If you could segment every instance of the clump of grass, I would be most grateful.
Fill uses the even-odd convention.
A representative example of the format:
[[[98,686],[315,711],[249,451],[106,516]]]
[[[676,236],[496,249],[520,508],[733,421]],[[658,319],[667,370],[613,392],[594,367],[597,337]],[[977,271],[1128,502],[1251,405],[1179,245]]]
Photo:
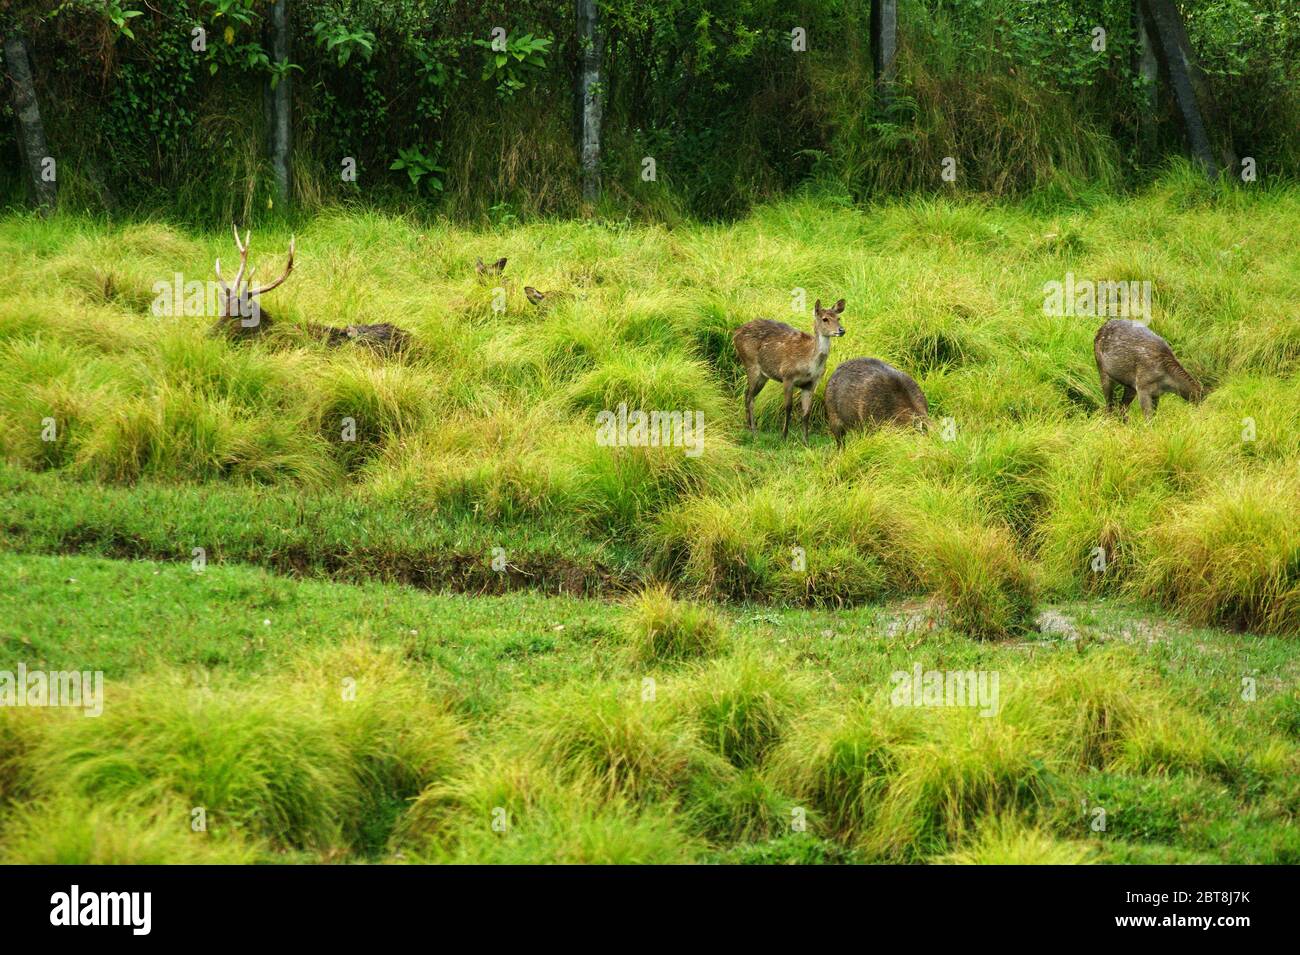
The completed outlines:
[[[879,598],[906,586],[905,577],[895,567],[901,508],[889,490],[873,484],[817,486],[783,475],[757,487],[698,497],[663,515],[656,528],[657,565],[664,574],[677,577],[717,598],[770,600],[797,603],[855,603]]]
[[[193,831],[190,809],[172,800],[151,810],[65,794],[23,806],[6,819],[0,859],[4,864],[41,865],[155,865],[178,864],[246,864],[271,858],[266,849],[230,834],[219,835]]]
[[[685,794],[684,812],[692,829],[701,833],[714,844],[729,845],[771,838],[792,830],[797,820],[802,825],[810,825],[807,812],[803,811],[759,773],[752,770],[746,770],[722,780],[702,780]]]
[[[859,702],[846,709],[828,709],[804,718],[771,757],[770,779],[798,802],[822,813],[827,831],[848,841],[863,835],[873,827],[893,776],[899,772],[905,744],[919,737],[923,729],[900,710],[875,703]]]
[[[794,716],[804,709],[811,694],[811,687],[805,679],[791,674],[777,664],[747,654],[720,660],[701,669],[673,692],[672,699],[696,725],[704,744],[740,769],[758,767],[787,731]]]
[[[396,858],[404,861],[466,864],[677,864],[693,862],[701,848],[682,828],[671,809],[664,805],[638,805],[625,796],[606,792],[595,782],[579,777],[564,780],[526,760],[500,759],[487,762],[471,774],[430,788],[413,804],[401,829]]]
[[[654,584],[646,587],[630,602],[625,621],[625,631],[628,647],[633,659],[642,664],[668,663],[714,655],[724,646],[726,633],[724,623],[716,611],[702,604],[676,599],[666,584]]]
[[[1139,586],[1142,593],[1180,611],[1194,622],[1267,633],[1300,633],[1300,563],[1295,546],[1300,537],[1300,469],[1287,465],[1231,479],[1199,499],[1174,507],[1165,521],[1151,533],[1149,552]]]
[[[38,792],[75,794],[125,807],[147,807],[166,799],[205,808],[212,831],[234,831],[284,847],[326,852],[368,847],[383,839],[367,830],[378,809],[413,794],[451,766],[459,738],[459,726],[390,656],[348,648],[306,662],[299,678],[264,680],[250,687],[197,685],[179,675],[165,673],[132,684],[106,687],[114,702],[99,719],[58,719],[26,758]]]
[[[1095,861],[1096,849],[1084,843],[1061,841],[1046,831],[1012,814],[999,814],[987,818],[978,828],[973,837],[963,841],[959,848],[938,859],[941,863],[961,865],[1065,865],[1088,864]]]
[[[1037,588],[1035,569],[1017,552],[1010,534],[995,526],[961,526],[934,520],[918,524],[910,538],[921,583],[942,605],[946,623],[960,632],[982,639],[1000,639],[1023,632],[1032,625]]]
[[[919,859],[943,851],[982,817],[1008,811],[1031,811],[1048,800],[1054,779],[1052,755],[1041,739],[1008,720],[984,717],[966,708],[941,710],[930,720],[926,737],[914,742],[897,755],[897,769],[882,800],[873,828],[866,834],[865,845],[889,859]]]
[[[519,735],[528,737],[530,749],[541,759],[553,763],[565,779],[591,779],[605,795],[621,795],[636,801],[655,801],[699,783],[700,779],[726,779],[731,769],[725,761],[704,749],[689,726],[674,719],[665,704],[641,697],[636,690],[617,686],[601,686],[594,689],[571,688],[535,698],[520,717]]]

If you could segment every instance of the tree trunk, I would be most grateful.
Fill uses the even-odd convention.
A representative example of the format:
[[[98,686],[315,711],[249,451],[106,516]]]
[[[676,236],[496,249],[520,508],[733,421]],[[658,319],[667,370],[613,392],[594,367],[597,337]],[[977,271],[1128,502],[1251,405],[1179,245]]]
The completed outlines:
[[[1139,156],[1143,162],[1149,162],[1155,157],[1157,118],[1159,101],[1158,88],[1159,68],[1151,37],[1148,32],[1141,9],[1141,0],[1133,0],[1133,23],[1137,40],[1134,67],[1143,84],[1138,129],[1138,140]]]
[[[1171,0],[1139,0],[1146,30],[1153,43],[1155,54],[1172,88],[1193,157],[1201,163],[1209,177],[1214,178],[1224,171],[1231,172],[1237,165],[1236,157],[1220,120],[1208,81],[1198,64],[1178,8]]]
[[[579,137],[583,197],[585,202],[594,203],[600,196],[600,162],[603,95],[599,90],[603,40],[599,27],[596,0],[576,0],[580,63],[579,86],[581,95],[580,106]]]
[[[291,120],[291,79],[286,71],[280,75],[275,87],[271,88],[271,79],[267,80],[266,98],[268,122],[268,146],[274,184],[274,199],[287,209],[291,198],[292,125]],[[278,0],[271,7],[269,21],[271,62],[284,65],[289,62],[290,33],[287,6],[288,0]]]
[[[26,44],[22,36],[11,32],[4,40],[4,52],[6,71],[10,79],[13,109],[16,117],[18,144],[34,202],[37,208],[48,215],[54,208],[56,200],[56,166],[48,151]]]
[[[871,9],[871,43],[874,71],[878,86],[887,93],[895,75],[895,61],[897,50],[897,0],[872,0]]]

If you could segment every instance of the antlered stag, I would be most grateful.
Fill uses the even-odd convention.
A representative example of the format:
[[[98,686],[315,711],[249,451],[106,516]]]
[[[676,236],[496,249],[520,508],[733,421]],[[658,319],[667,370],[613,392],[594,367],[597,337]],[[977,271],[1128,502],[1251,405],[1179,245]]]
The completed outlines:
[[[215,273],[221,289],[218,320],[212,327],[211,332],[238,339],[255,337],[263,333],[271,323],[271,317],[264,312],[256,298],[284,283],[293,269],[295,242],[291,236],[286,264],[283,273],[273,282],[257,288],[251,287],[254,268],[247,265],[251,232],[247,231],[241,243],[237,228],[232,224],[235,242],[240,254],[240,265],[232,286],[226,283],[221,273],[220,258],[215,261]]]

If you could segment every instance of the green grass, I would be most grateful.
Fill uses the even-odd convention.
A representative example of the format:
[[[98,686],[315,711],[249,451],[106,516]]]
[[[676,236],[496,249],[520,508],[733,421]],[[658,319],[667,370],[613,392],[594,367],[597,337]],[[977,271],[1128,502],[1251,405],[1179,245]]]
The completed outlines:
[[[101,718],[37,709],[0,709],[0,840],[7,860],[749,862],[1297,861],[1300,598],[1300,251],[1289,238],[1300,207],[1295,189],[1210,189],[1174,173],[1139,195],[1062,206],[916,199],[857,210],[810,198],[766,206],[730,225],[537,222],[484,231],[360,212],[323,214],[298,231],[299,268],[265,304],[278,323],[263,342],[234,344],[204,336],[208,320],[151,315],[154,281],[206,278],[227,240],[154,223],[111,225],[67,217],[0,222],[0,666],[104,671],[110,700]],[[779,439],[780,390],[770,385],[757,401],[758,435],[742,429],[742,380],[729,333],[755,316],[788,318],[794,291],[849,303],[829,364],[873,354],[913,373],[927,394],[935,429],[857,434],[836,451],[815,400],[811,443]],[[1043,284],[1066,275],[1153,281],[1153,326],[1212,391],[1198,406],[1168,396],[1151,423],[1102,416],[1090,344],[1098,320],[1044,315]],[[890,705],[891,676],[915,667],[1000,674],[1000,710]],[[596,440],[596,414],[628,407],[704,414],[703,447],[609,447]],[[411,331],[417,346],[400,360],[320,347],[301,327],[316,321],[391,321]],[[472,270],[477,256],[509,256],[502,311]],[[379,698],[340,696],[356,673],[380,682]],[[523,299],[524,283],[564,295],[543,311]],[[282,249],[288,236],[257,231],[253,256]],[[1081,806],[1105,808],[1110,828],[1094,832]],[[197,806],[209,812],[206,834],[188,827]]]
[[[635,605],[522,591],[495,596],[434,595],[397,584],[291,580],[236,563],[193,572],[187,563],[0,554],[0,654],[31,669],[103,669],[104,714],[90,718],[72,709],[0,708],[0,839],[7,861],[427,861],[542,862],[1149,861],[1165,857],[1231,862],[1300,862],[1294,819],[1297,801],[1296,660],[1290,640],[1184,627],[1148,608],[1091,600],[1053,608],[1076,632],[1024,641],[978,642],[944,627],[923,634],[894,625],[905,608],[869,607],[839,611],[737,605],[712,609],[730,636],[694,662],[642,660],[627,653],[626,634],[641,618]],[[890,706],[891,673],[926,668],[997,671],[1002,699],[992,718],[966,708]],[[1106,808],[1108,829],[1095,833],[1084,806]],[[1256,680],[1256,699],[1242,700],[1242,675]],[[190,828],[196,806],[206,810],[206,831]]]
[[[1294,522],[1300,442],[1299,254],[1288,236],[1300,199],[1294,189],[1201,190],[1176,171],[1140,195],[1055,210],[930,198],[853,211],[813,199],[783,201],[726,227],[541,222],[485,232],[364,213],[326,213],[300,231],[298,270],[265,304],[278,323],[265,343],[244,346],[204,337],[208,319],[153,316],[153,282],[206,278],[227,240],[149,223],[112,227],[72,218],[0,221],[0,451],[13,507],[5,527],[21,549],[168,557],[190,539],[221,557],[354,580],[373,576],[470,591],[522,586],[612,593],[659,576],[702,598],[835,606],[903,597],[929,599],[935,613],[976,638],[1024,633],[1036,600],[1098,593],[1160,600],[1192,621],[1278,633],[1300,632]],[[949,432],[860,434],[835,453],[816,400],[811,448],[779,440],[780,393],[773,385],[758,398],[759,436],[741,430],[741,376],[728,336],[739,323],[763,315],[791,319],[791,290],[850,302],[830,362],[873,354],[914,373]],[[1101,419],[1090,341],[1098,320],[1043,315],[1043,286],[1075,276],[1153,282],[1153,325],[1213,391],[1200,407],[1169,398],[1152,424]],[[703,413],[704,450],[600,446],[594,416],[623,402],[633,409]],[[312,344],[300,325],[319,318],[396,322],[416,336],[415,353],[399,363]],[[472,268],[475,255],[509,257],[502,311]],[[569,294],[544,311],[526,303],[523,284]],[[256,235],[255,253],[274,254],[288,239],[274,230]],[[485,571],[493,547],[505,548],[507,573]],[[1222,555],[1210,577],[1197,572],[1208,552]],[[1090,569],[1100,548],[1106,573]]]

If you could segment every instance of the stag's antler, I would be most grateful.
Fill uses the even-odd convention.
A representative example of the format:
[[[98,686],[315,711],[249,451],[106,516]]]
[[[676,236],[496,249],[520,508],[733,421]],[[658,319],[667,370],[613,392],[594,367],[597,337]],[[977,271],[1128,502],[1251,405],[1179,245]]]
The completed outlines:
[[[285,269],[281,276],[269,284],[255,289],[250,287],[255,266],[248,266],[249,245],[252,231],[247,229],[242,242],[236,226],[232,222],[232,231],[237,248],[240,254],[240,267],[232,286],[226,283],[221,273],[220,258],[216,259],[214,266],[217,279],[226,295],[240,295],[241,284],[245,290],[243,294],[251,298],[260,295],[277,287],[287,279],[293,268],[295,247],[295,238],[291,237]]]
[[[281,276],[272,282],[259,288],[250,290],[250,296],[258,296],[277,287],[287,279],[293,268],[294,263],[295,241],[295,237],[291,236],[285,268]],[[248,278],[251,283],[251,270]]]
[[[233,292],[238,296],[241,283],[244,278],[248,254],[248,243],[252,232],[247,230],[242,244],[237,229],[232,221],[232,230],[237,248],[240,253],[240,267],[233,284]],[[227,285],[221,273],[219,256],[215,261],[214,268],[219,283],[226,294],[231,294],[231,287]]]

